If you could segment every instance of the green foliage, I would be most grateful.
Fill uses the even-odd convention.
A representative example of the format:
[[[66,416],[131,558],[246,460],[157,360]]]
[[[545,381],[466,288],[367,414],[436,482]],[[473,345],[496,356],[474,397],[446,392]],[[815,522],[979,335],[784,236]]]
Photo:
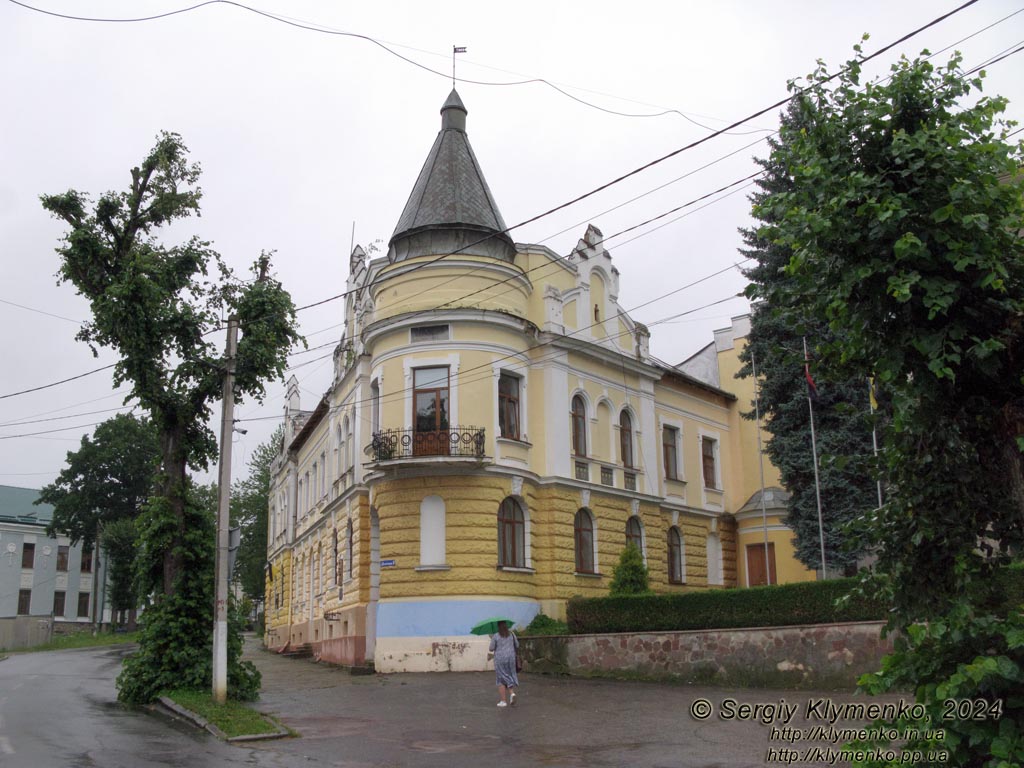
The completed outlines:
[[[49,537],[59,533],[69,536],[73,542],[82,541],[84,548],[93,548],[99,528],[114,521],[135,518],[152,490],[159,456],[159,448],[156,431],[150,420],[137,418],[131,414],[119,414],[97,426],[92,437],[83,436],[79,450],[67,452],[66,464],[54,482],[42,488],[37,503],[47,503],[54,507],[53,519],[48,528]]]
[[[207,585],[196,581],[214,534],[204,543],[194,535],[201,515],[188,497],[187,467],[206,468],[218,452],[215,436],[208,426],[228,365],[219,349],[221,318],[235,315],[242,330],[234,363],[236,403],[248,397],[263,398],[266,379],[283,375],[290,346],[298,341],[292,298],[269,274],[269,255],[263,253],[254,266],[254,281],[239,281],[209,244],[196,237],[175,245],[166,245],[160,237],[161,228],[199,212],[199,165],[188,161],[188,151],[178,134],[161,133],[154,148],[132,172],[129,190],[103,194],[94,205],[79,191],[41,197],[43,207],[71,227],[58,251],[61,259],[58,280],[71,283],[90,303],[92,318],[76,335],[92,347],[110,347],[120,355],[114,369],[114,385],[129,383],[131,397],[147,410],[159,437],[160,465],[154,492],[140,521],[140,587],[145,594],[158,593],[146,615],[138,651],[119,677],[119,693],[125,701],[143,702],[166,688],[198,686],[208,676],[212,613],[212,575],[206,573]],[[247,687],[253,676],[232,663],[236,686]]]
[[[539,636],[562,635],[568,634],[568,626],[566,622],[559,621],[548,616],[543,613],[538,613],[526,628],[519,631],[519,636]]]
[[[810,88],[795,97],[798,123],[783,126],[769,162],[786,172],[789,184],[757,202],[758,237],[789,252],[783,280],[758,282],[750,291],[781,322],[821,318],[831,333],[817,344],[818,370],[831,381],[874,375],[882,390],[881,469],[887,488],[886,504],[855,519],[852,531],[875,553],[878,591],[892,607],[890,624],[911,639],[865,687],[873,693],[911,685],[925,702],[952,691],[991,699],[1020,688],[1017,613],[1001,624],[991,612],[1000,599],[994,569],[1024,546],[1024,375],[1024,204],[1019,183],[1024,145],[1005,141],[1012,125],[1001,120],[1005,99],[978,97],[982,79],[964,78],[956,55],[946,67],[901,59],[887,81],[862,84],[857,60],[831,83],[822,63],[810,77]],[[952,765],[990,765],[1018,763],[1020,708],[1014,717],[950,726],[956,750]]]
[[[135,608],[138,603],[138,593],[136,579],[136,559],[138,551],[138,531],[135,519],[125,518],[107,523],[102,532],[101,542],[107,561],[107,577],[109,584],[109,598],[114,617],[120,612]]]
[[[821,568],[821,545],[804,363],[803,342],[806,337],[812,362],[818,345],[830,341],[833,336],[825,317],[803,312],[800,306],[789,307],[784,315],[761,303],[752,309],[750,334],[739,355],[744,364],[738,375],[746,377],[757,371],[762,422],[771,431],[764,445],[767,456],[779,471],[782,484],[789,493],[787,524],[794,530],[795,555],[809,568]],[[866,544],[847,534],[846,525],[878,504],[873,474],[867,379],[863,373],[833,379],[813,362],[810,368],[819,392],[813,408],[818,452],[825,555],[828,569],[841,571],[853,568],[866,549]],[[792,258],[792,248],[762,236],[758,230],[741,230],[747,248],[743,253],[757,262],[747,273],[750,294],[781,290],[794,279],[784,270]],[[793,183],[786,166],[773,157],[757,161],[765,173],[755,182],[761,189],[750,197],[762,224],[771,224],[778,213],[767,204],[772,195],[793,190]],[[782,123],[790,132],[801,129],[801,110],[794,104],[782,116]],[[767,139],[773,152],[783,149],[778,139]],[[753,402],[746,417],[755,418]]]
[[[612,596],[649,594],[649,574],[641,553],[637,546],[630,541],[621,553],[620,558],[613,571],[613,576],[609,591]]]
[[[241,540],[237,557],[234,578],[239,581],[246,596],[255,601],[263,602],[265,589],[265,568],[267,556],[268,513],[270,501],[271,464],[279,452],[284,428],[278,427],[268,440],[254,450],[248,463],[250,475],[234,484],[231,494],[231,516],[233,525],[239,525],[241,529]]]
[[[574,634],[617,632],[673,631],[741,627],[778,626],[833,622],[883,620],[886,616],[885,606],[877,600],[861,594],[854,579],[836,579],[827,581],[726,590],[713,590],[678,594],[595,598],[574,598],[568,602],[567,615],[569,630]]]
[[[173,591],[169,594],[158,594],[140,618],[139,651],[127,659],[117,682],[120,700],[130,704],[147,704],[164,691],[173,689],[206,690],[212,686],[212,610],[214,591],[215,516],[203,501],[203,494],[194,494],[187,505],[184,535],[181,544],[184,560]],[[159,581],[160,547],[177,520],[163,499],[154,499],[145,509],[142,517],[143,539],[147,544],[142,553],[142,574],[148,574],[151,586]],[[237,612],[232,605],[229,618],[228,659],[228,693],[233,699],[254,700],[259,690],[259,673],[250,663],[241,661],[242,642]],[[153,549],[147,545],[152,542],[158,542]]]
[[[1002,619],[975,615],[965,606],[958,606],[942,619],[909,627],[907,636],[898,638],[896,652],[885,658],[881,672],[861,677],[860,687],[873,695],[913,690],[917,702],[925,706],[927,723],[903,718],[885,724],[904,733],[909,729],[922,730],[921,738],[911,739],[904,745],[903,750],[934,751],[942,748],[949,751],[948,765],[994,768],[1024,764],[1024,618],[1019,610]],[[927,740],[923,731],[941,729],[945,732],[943,741]],[[968,703],[968,709],[961,711],[950,708],[949,701]]]

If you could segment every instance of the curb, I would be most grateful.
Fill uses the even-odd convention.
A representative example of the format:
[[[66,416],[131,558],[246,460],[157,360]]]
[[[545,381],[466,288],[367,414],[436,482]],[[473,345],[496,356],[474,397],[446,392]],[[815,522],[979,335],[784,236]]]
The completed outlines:
[[[152,706],[157,709],[162,709],[168,714],[179,717],[208,732],[220,739],[229,743],[244,742],[275,739],[291,736],[290,732],[278,723],[271,722],[278,730],[270,733],[242,735],[233,737],[229,737],[218,727],[196,713],[181,706],[166,696],[160,696]]]

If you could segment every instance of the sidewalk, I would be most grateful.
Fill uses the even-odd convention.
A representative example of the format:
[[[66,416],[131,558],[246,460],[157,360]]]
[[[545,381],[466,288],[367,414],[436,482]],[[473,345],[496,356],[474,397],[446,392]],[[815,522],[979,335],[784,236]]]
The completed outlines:
[[[769,740],[771,727],[758,721],[720,720],[721,701],[730,697],[741,703],[798,703],[802,712],[807,701],[825,696],[835,702],[866,700],[852,695],[805,691],[737,690],[665,684],[572,679],[523,674],[516,707],[498,708],[493,673],[438,673],[353,676],[347,671],[307,661],[285,659],[259,649],[258,639],[249,637],[245,656],[256,664],[263,676],[263,691],[256,707],[277,717],[302,737],[270,743],[254,748],[278,752],[287,764],[326,765],[353,768],[364,766],[501,766],[765,766],[769,748],[810,746]],[[692,718],[689,705],[700,697],[713,703],[715,715],[703,722]],[[790,724],[804,724],[799,713]]]

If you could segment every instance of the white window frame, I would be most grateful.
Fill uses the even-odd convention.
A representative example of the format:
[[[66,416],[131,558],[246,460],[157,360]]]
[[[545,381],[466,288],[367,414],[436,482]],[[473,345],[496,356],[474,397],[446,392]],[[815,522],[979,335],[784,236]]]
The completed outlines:
[[[446,566],[446,506],[444,501],[439,495],[429,495],[422,500],[420,506],[420,566]]]

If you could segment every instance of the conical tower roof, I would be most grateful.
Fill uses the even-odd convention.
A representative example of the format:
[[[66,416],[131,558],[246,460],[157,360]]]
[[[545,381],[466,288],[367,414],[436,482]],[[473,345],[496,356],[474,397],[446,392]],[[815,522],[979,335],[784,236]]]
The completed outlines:
[[[394,262],[422,255],[439,255],[455,252],[492,256],[512,261],[515,255],[514,243],[504,232],[506,226],[487,184],[466,133],[466,117],[468,113],[457,92],[453,89],[441,109],[442,125],[417,179],[389,244],[389,259]]]

